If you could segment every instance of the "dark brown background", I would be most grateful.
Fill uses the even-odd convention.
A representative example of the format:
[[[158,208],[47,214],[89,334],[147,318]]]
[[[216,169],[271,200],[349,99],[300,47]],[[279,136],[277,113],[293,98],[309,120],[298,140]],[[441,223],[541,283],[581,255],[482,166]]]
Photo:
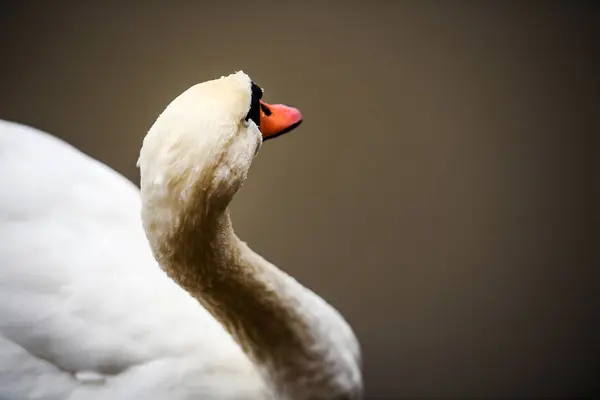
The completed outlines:
[[[232,209],[238,233],[257,250],[332,302],[352,323],[363,345],[367,391],[371,398],[396,395],[573,395],[589,393],[599,364],[596,343],[597,283],[591,276],[592,223],[599,221],[590,201],[597,175],[591,163],[598,149],[584,140],[599,133],[599,68],[592,55],[600,8],[592,2],[317,2],[256,0],[243,2],[116,2],[18,1],[2,3],[0,22],[0,117],[26,123],[60,136],[138,182],[136,160],[142,137],[166,103],[192,84],[243,69],[266,89],[265,99],[297,105],[305,114],[305,124],[297,131],[265,145]]]

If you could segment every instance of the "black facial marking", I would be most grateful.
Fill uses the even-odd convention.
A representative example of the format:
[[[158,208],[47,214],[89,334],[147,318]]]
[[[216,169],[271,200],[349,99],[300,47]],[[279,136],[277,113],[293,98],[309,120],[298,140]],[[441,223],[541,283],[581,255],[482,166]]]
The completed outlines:
[[[270,116],[272,113],[270,109],[265,105],[261,103],[260,106],[261,110],[265,113],[266,116]]]
[[[263,94],[263,90],[258,85],[253,82],[251,83],[252,95],[252,96],[256,97],[258,100],[262,99]]]
[[[251,89],[252,93],[251,98],[250,109],[245,119],[246,121],[250,119],[256,123],[260,130],[260,99],[262,98],[263,92],[261,88],[253,82],[251,84]]]

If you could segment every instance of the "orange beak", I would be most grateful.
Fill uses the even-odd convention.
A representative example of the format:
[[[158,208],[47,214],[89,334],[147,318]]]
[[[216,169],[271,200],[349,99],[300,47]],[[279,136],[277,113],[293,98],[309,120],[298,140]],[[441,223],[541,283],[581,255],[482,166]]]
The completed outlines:
[[[302,115],[298,109],[281,104],[271,105],[260,100],[260,130],[263,137],[263,141],[277,137],[286,133],[294,129],[301,124],[303,119]]]

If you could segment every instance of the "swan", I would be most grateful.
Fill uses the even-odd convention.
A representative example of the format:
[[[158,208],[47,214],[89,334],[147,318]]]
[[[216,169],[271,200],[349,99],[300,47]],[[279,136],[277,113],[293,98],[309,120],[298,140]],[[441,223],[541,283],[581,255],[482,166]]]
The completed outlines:
[[[242,71],[194,85],[175,98],[158,117],[143,140],[139,156],[140,188],[110,168],[51,135],[34,128],[9,121],[0,121],[0,399],[88,400],[281,399],[360,399],[363,392],[360,345],[349,324],[331,305],[251,249],[234,232],[227,207],[245,180],[252,162],[264,142],[297,127],[303,118],[297,109],[283,105],[270,105],[262,100],[263,91],[246,73]]]

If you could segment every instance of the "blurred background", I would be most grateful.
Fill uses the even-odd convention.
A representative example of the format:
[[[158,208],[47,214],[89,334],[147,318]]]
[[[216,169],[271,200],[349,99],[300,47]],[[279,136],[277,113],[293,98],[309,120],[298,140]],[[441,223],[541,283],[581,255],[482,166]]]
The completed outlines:
[[[342,1],[318,2],[253,0],[244,2],[132,1],[126,2],[20,1],[0,3],[0,118],[21,122],[55,134],[139,183],[136,160],[144,134],[167,104],[190,85],[242,69],[266,90],[264,100],[296,105],[306,117],[301,129],[265,144],[232,208],[235,230],[256,250],[334,304],[352,324],[363,346],[367,398],[501,396],[577,396],[591,393],[598,372],[597,321],[599,306],[592,254],[599,244],[590,230],[600,217],[591,207],[598,182],[592,164],[599,149],[586,141],[599,133],[600,75],[594,52],[600,7],[593,2]]]

